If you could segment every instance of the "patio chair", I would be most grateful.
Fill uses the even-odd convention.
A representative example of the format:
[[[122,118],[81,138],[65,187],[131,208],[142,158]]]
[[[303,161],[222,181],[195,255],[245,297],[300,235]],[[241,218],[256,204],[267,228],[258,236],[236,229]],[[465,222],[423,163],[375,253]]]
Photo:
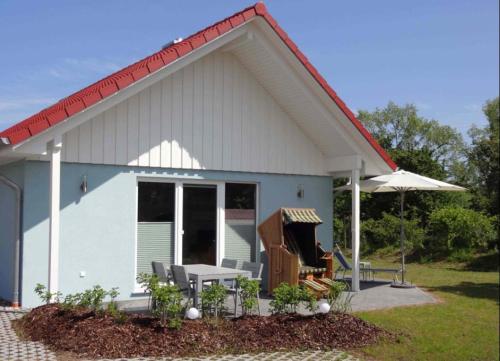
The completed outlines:
[[[340,265],[335,271],[336,275],[339,271],[342,271],[342,279],[345,279],[345,275],[346,271],[352,271],[352,267],[345,257],[340,249],[336,244],[334,251],[334,256],[338,261]],[[371,274],[373,281],[375,277],[375,273],[379,272],[392,273],[393,275],[393,281],[398,281],[397,274],[402,272],[402,269],[382,268],[375,268],[367,267],[360,270],[363,274],[363,278],[367,279],[366,278],[366,273]]]
[[[221,267],[229,268],[238,269],[239,261],[240,260],[233,259],[223,258],[221,262]]]
[[[186,295],[189,301],[194,293],[194,285],[190,282],[184,266],[178,265],[171,265],[170,267],[174,284],[178,286],[181,292]]]
[[[170,265],[166,263],[157,261],[153,261],[152,263],[153,273],[157,275],[159,281],[166,284],[170,283],[172,279],[172,277],[170,269]]]
[[[253,262],[244,261],[241,268],[243,270],[252,272],[252,276],[248,279],[256,281],[260,284],[262,280],[262,274],[264,265],[263,263]],[[261,314],[260,309],[260,300],[259,293],[258,291],[256,295],[257,299],[257,306],[259,315]],[[241,301],[241,297],[240,295],[240,299]],[[236,310],[235,308],[235,312],[236,314]]]
[[[249,279],[258,281],[260,284],[263,268],[263,263],[250,262],[224,258],[221,263],[221,267],[233,268],[252,272],[252,276]],[[236,315],[237,308],[237,304],[238,290],[235,283],[235,280],[231,280],[228,282],[224,282],[227,292],[233,296],[234,302],[234,315]],[[260,316],[260,304],[258,303],[258,311]],[[257,295],[258,302],[260,300],[258,293]]]

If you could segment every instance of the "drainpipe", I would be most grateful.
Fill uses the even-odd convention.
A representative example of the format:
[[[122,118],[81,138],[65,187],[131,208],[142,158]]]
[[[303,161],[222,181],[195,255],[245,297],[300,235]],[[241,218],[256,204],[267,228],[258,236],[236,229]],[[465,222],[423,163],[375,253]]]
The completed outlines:
[[[20,263],[20,240],[21,232],[20,228],[21,220],[21,210],[22,192],[20,187],[15,183],[9,179],[4,176],[0,175],[0,181],[6,185],[10,188],[13,189],[16,195],[16,203],[15,226],[15,234],[14,265],[14,286],[12,300],[12,308],[19,308],[19,285]]]

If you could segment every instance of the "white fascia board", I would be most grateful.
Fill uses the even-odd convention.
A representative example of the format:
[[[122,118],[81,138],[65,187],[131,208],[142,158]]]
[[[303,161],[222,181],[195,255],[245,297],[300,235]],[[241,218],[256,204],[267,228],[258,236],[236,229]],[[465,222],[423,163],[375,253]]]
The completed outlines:
[[[22,142],[11,147],[11,149],[17,153],[30,154],[42,154],[46,152],[46,143],[58,135],[61,136],[70,130],[77,127],[90,119],[129,98],[157,82],[225,45],[233,41],[238,41],[241,36],[245,40],[249,24],[254,20],[252,19],[247,22],[193,51],[185,56],[176,60],[168,65],[149,75],[135,82],[129,86],[105,98],[93,105],[66,119],[54,126],[50,127],[41,133],[29,138]]]

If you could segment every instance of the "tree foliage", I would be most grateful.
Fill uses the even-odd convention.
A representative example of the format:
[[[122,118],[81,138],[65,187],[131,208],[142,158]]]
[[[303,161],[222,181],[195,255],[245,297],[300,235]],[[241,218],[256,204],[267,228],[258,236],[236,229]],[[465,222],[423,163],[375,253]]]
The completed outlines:
[[[500,108],[499,97],[487,102],[483,109],[485,115],[488,121],[488,125],[482,129],[474,126],[469,130],[469,135],[472,140],[472,145],[469,152],[469,159],[471,167],[469,174],[469,179],[470,185],[477,195],[478,199],[475,205],[476,209],[484,209],[498,217],[499,211],[499,180],[500,176],[499,171],[499,134]]]
[[[469,131],[471,143],[467,144],[461,134],[454,128],[420,116],[415,105],[409,104],[400,106],[390,101],[387,106],[373,111],[360,111],[358,117],[377,140],[388,152],[399,168],[436,179],[446,181],[465,186],[471,192],[407,192],[405,213],[408,247],[425,258],[431,254],[452,252],[459,248],[469,251],[483,249],[488,244],[490,248],[495,247],[496,235],[491,216],[496,216],[498,228],[499,189],[499,98],[486,102],[483,110],[489,124],[484,128],[472,127]],[[361,194],[362,246],[365,251],[386,247],[396,247],[399,243],[399,214],[400,202],[398,193],[370,194]],[[349,245],[350,233],[351,197],[349,192],[335,194],[334,232],[336,240]],[[335,180],[335,186],[345,184],[345,180]]]

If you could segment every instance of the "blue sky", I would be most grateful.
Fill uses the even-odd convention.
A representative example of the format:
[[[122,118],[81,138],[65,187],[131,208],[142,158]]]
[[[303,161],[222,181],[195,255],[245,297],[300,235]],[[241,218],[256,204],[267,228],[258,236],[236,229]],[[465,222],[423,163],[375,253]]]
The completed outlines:
[[[465,133],[471,124],[485,125],[481,107],[486,100],[499,95],[499,0],[409,1],[289,1],[264,1],[270,12],[353,111],[385,106],[390,99],[400,104],[415,103],[422,115],[452,126]],[[184,37],[253,3],[246,1],[226,1],[92,0],[38,1],[0,0],[0,130],[19,121],[90,83],[159,49],[164,44],[177,37]]]

